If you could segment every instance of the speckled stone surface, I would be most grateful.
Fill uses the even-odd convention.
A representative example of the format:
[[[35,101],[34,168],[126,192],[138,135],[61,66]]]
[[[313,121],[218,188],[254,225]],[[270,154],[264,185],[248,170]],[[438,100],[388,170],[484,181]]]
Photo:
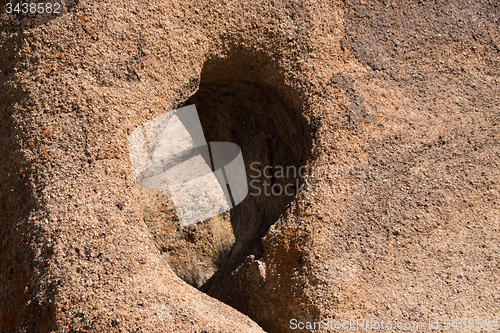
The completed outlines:
[[[64,2],[61,15],[6,15],[4,5],[0,17],[0,332],[263,332],[289,332],[291,318],[300,321],[366,319],[398,322],[493,317],[500,312],[499,90],[500,46],[498,2],[354,1],[165,1],[147,2],[82,0]],[[254,222],[233,226],[238,247],[233,261],[202,288],[208,295],[180,280],[160,256],[143,219],[139,188],[135,184],[128,153],[127,136],[139,125],[178,106],[192,96],[201,100],[213,88],[240,104],[253,103],[249,110],[232,113],[230,103],[214,113],[210,126],[246,143],[241,151],[252,151],[250,137],[230,133],[264,133],[256,157],[268,152],[293,163],[309,163],[318,172],[303,180],[307,191],[290,200],[258,201],[235,213]],[[243,124],[245,112],[269,116],[270,121]]]

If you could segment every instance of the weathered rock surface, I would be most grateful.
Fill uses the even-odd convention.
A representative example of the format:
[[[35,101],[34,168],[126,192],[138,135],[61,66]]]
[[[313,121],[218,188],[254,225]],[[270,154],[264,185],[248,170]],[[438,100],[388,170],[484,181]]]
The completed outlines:
[[[500,134],[500,8],[498,2],[352,1],[251,2],[235,1],[147,1],[66,1],[62,15],[6,15],[4,6],[0,18],[0,222],[0,332],[92,331],[117,332],[258,332],[289,332],[292,318],[300,321],[365,319],[397,322],[470,318],[494,319],[500,312]],[[180,280],[159,254],[144,221],[140,190],[135,183],[128,155],[127,136],[142,123],[187,102],[196,102],[208,141],[233,141],[241,146],[244,158],[261,161],[262,165],[306,166],[313,171],[303,182],[306,190],[295,197],[249,197],[230,214],[236,241],[228,262],[201,288],[207,295]]]

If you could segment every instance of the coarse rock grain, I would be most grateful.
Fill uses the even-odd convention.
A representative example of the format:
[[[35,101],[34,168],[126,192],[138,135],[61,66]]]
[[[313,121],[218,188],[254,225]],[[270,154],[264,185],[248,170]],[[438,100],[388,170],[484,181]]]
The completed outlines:
[[[495,319],[500,312],[500,82],[500,7],[497,1],[348,1],[324,0],[288,1],[162,1],[83,0],[63,2],[62,14],[8,15],[0,1],[0,254],[0,332],[289,332],[291,318],[299,321],[364,319],[387,322],[428,321],[464,318]],[[171,110],[191,98],[202,102],[205,93],[222,82],[229,96],[244,96],[242,90],[251,87],[270,100],[269,116],[289,113],[290,119],[280,115],[266,125],[280,127],[260,140],[283,139],[267,150],[298,165],[309,164],[312,171],[303,181],[305,191],[289,200],[276,199],[274,207],[255,201],[235,212],[235,247],[226,265],[201,287],[205,294],[180,280],[162,258],[144,221],[140,190],[135,183],[128,155],[127,138],[132,130],[146,121]],[[230,138],[249,140],[232,132],[246,128],[235,118],[217,122]],[[250,210],[248,229],[243,223],[248,206],[264,210]],[[267,101],[260,97],[254,106]]]

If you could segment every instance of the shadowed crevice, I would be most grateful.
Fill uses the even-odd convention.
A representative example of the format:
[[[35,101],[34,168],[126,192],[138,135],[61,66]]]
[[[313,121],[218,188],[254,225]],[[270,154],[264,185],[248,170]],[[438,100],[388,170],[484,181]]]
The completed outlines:
[[[310,157],[313,137],[311,128],[302,113],[303,103],[301,94],[285,85],[284,74],[278,66],[276,61],[267,55],[244,49],[234,49],[226,58],[208,60],[203,68],[199,90],[186,103],[196,105],[207,141],[220,141],[233,142],[241,147],[249,185],[249,193],[245,200],[230,211],[231,223],[235,238],[235,242],[228,260],[200,289],[212,295],[212,291],[220,288],[225,277],[241,264],[246,257],[251,254],[258,258],[262,255],[262,245],[261,238],[265,236],[270,227],[285,211],[287,206],[294,198],[302,183],[298,170],[303,170]],[[239,304],[229,304],[237,308]]]

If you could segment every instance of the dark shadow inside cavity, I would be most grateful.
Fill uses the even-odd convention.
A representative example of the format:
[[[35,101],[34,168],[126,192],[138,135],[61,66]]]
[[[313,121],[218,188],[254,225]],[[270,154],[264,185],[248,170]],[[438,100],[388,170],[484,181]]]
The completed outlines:
[[[203,68],[199,90],[185,103],[196,105],[207,142],[233,142],[240,146],[245,164],[249,188],[249,193],[243,201],[229,212],[235,239],[229,258],[225,263],[200,289],[209,293],[212,286],[222,283],[224,277],[237,267],[248,255],[252,254],[259,258],[262,253],[261,239],[267,232],[269,228],[286,210],[287,205],[294,199],[296,193],[302,182],[298,171],[303,170],[309,158],[312,146],[312,135],[310,127],[302,114],[301,95],[284,85],[284,77],[275,61],[266,55],[239,49],[231,53],[228,58],[208,60]]]

